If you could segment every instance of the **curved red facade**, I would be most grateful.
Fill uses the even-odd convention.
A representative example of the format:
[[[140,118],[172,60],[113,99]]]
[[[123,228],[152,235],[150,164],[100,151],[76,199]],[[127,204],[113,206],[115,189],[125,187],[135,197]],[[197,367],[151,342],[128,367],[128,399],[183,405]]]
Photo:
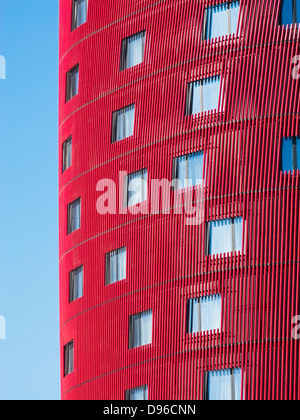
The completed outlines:
[[[88,0],[87,21],[72,31],[72,0],[60,0],[59,123],[59,158],[62,163],[63,143],[72,135],[72,163],[59,177],[61,353],[62,399],[124,399],[126,390],[148,385],[148,399],[204,399],[206,372],[238,368],[242,371],[243,399],[300,399],[299,341],[292,337],[292,318],[300,313],[299,170],[287,173],[281,170],[282,138],[300,136],[299,117],[299,80],[292,77],[294,57],[300,54],[300,27],[279,25],[280,0],[241,0],[237,34],[202,41],[205,8],[224,2],[212,0]],[[205,157],[205,184],[203,188],[203,221],[188,225],[186,215],[175,214],[176,193],[171,191],[171,209],[169,214],[98,214],[96,206],[101,193],[97,190],[98,181],[107,178],[115,181],[118,209],[122,194],[118,172],[132,173],[147,168],[149,185],[151,179],[171,179],[174,158],[201,151]],[[207,224],[213,221],[239,217],[243,220],[244,250],[221,255],[206,255]],[[222,325],[218,330],[187,334],[187,300],[210,295],[222,295]],[[186,116],[188,83],[220,76],[222,93],[216,110]],[[152,343],[129,349],[129,319],[131,315],[152,309]],[[143,62],[129,69],[120,70],[121,41],[142,31],[146,32]],[[134,135],[112,144],[112,114],[131,104],[135,104]],[[126,279],[109,285],[105,284],[106,254],[126,246]],[[70,271],[83,266],[83,296],[70,303]],[[68,235],[68,205],[81,197],[81,227]],[[79,63],[78,94],[66,102],[66,74]],[[74,347],[74,363],[71,374],[64,375],[64,346],[71,342]],[[196,188],[190,188],[186,200],[197,201]]]

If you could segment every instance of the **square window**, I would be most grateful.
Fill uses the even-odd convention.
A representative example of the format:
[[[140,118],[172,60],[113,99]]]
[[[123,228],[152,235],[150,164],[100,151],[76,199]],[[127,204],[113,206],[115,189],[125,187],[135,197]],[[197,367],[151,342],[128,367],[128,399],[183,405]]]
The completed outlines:
[[[205,391],[205,400],[220,401],[230,401],[234,400],[238,401],[241,400],[242,394],[242,373],[241,369],[237,368],[238,369],[232,369],[215,371],[209,372],[205,375],[207,383],[207,387],[204,387]]]
[[[145,201],[147,201],[147,168],[142,170],[138,171],[128,175],[125,177],[124,194],[124,207],[130,207],[136,205]]]
[[[121,54],[121,58],[120,71],[131,68],[137,65],[142,63],[144,58],[145,40],[145,30],[134,35],[129,37],[122,40]]]
[[[72,98],[78,94],[79,80],[79,66],[77,63],[77,65],[67,72],[66,79],[66,102],[67,102],[72,99]]]
[[[83,24],[86,23],[87,19],[87,12],[88,0],[73,0],[72,11],[72,31],[74,30]]]
[[[79,229],[81,224],[81,200],[79,197],[78,199],[68,205],[68,231],[67,229],[68,234],[69,234]]]
[[[72,162],[72,137],[70,137],[63,143],[62,152],[62,172],[63,172],[71,166]]]
[[[133,136],[134,130],[135,109],[135,105],[133,104],[113,113],[112,126],[112,143],[118,142],[126,138]]]
[[[213,221],[207,224],[207,255],[220,255],[228,253],[237,252],[244,252],[243,239],[243,218],[239,217],[240,218],[222,219],[224,220]]]
[[[188,84],[187,90],[186,105],[186,115],[193,115],[208,111],[218,110],[220,95],[220,89],[221,83],[220,76],[217,77],[215,77],[194,82]]]
[[[151,344],[152,340],[152,309],[144,312],[138,313],[129,317],[129,349],[135,348]]]
[[[299,24],[300,22],[300,0],[281,0],[280,10],[279,17],[279,23],[280,25],[284,25]]]
[[[73,372],[74,370],[74,345],[73,340],[64,346],[64,376],[66,376]]]
[[[177,185],[176,188],[178,190],[189,187],[200,185],[204,186],[204,153],[201,151],[198,152],[181,156],[173,159],[173,180],[176,180]]]
[[[234,1],[232,2],[224,3],[210,7],[205,9],[203,30],[202,39],[205,40],[217,38],[236,33],[237,31],[239,15],[240,7],[240,1]]]
[[[126,391],[125,396],[125,400],[148,400],[148,386],[146,385],[138,387],[137,387]]]
[[[81,266],[69,272],[69,301],[70,303],[82,297],[83,295],[83,266]]]
[[[109,285],[126,279],[126,248],[124,247],[106,254],[105,275],[105,285]]]
[[[283,138],[282,144],[281,159],[281,168],[284,173],[300,170],[300,137],[289,137],[287,138]]]
[[[217,330],[221,330],[221,316],[222,302],[221,295],[213,295],[211,296],[192,299],[188,300],[187,313],[187,329],[188,333],[193,333],[209,331]]]

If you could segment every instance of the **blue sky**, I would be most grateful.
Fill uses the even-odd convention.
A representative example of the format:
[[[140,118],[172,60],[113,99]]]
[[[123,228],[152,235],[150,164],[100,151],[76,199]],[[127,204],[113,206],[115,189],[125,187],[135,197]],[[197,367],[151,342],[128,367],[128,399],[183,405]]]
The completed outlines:
[[[7,80],[0,80],[0,198],[0,315],[5,316],[7,324],[7,341],[0,340],[0,399],[60,399],[59,372],[59,316],[58,293],[58,240],[57,141],[58,39],[58,0],[31,0],[27,2],[20,0],[0,0],[0,55],[5,56],[7,65]]]

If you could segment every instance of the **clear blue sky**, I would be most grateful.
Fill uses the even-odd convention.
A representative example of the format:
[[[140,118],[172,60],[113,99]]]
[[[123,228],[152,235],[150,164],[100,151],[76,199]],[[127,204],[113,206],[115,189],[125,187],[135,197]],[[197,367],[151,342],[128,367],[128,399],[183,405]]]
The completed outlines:
[[[5,316],[7,323],[7,341],[0,340],[0,399],[60,399],[59,372],[59,316],[58,293],[58,246],[57,149],[58,31],[58,0],[0,0],[0,55],[5,56],[7,63],[7,80],[0,80],[0,267],[0,315]]]

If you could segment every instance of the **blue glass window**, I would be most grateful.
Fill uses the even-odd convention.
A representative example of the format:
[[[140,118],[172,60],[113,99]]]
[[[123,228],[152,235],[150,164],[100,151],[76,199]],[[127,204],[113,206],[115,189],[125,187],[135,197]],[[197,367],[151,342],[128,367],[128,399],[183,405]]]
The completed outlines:
[[[194,82],[188,84],[187,92],[186,105],[186,115],[192,115],[200,113],[207,111],[215,110],[218,108],[220,93],[220,85],[221,83],[220,76],[202,80]]]
[[[228,35],[233,34],[237,32],[238,21],[240,8],[240,1],[232,1],[234,2],[225,3],[210,7],[205,10],[203,32],[202,39],[211,39]]]
[[[134,130],[135,107],[134,103],[113,113],[112,126],[112,143],[117,142],[129,137],[133,136]]]
[[[289,25],[297,23],[299,24],[300,22],[300,0],[282,0],[281,3],[279,19],[279,24],[282,25]]]
[[[221,295],[213,295],[210,296],[192,299],[188,301],[187,315],[188,329],[187,327],[188,333],[205,332],[203,331],[220,330],[221,328],[221,310],[222,304]]]
[[[68,205],[68,228],[67,233],[69,234],[77,230],[81,227],[81,200],[79,197],[78,199]]]
[[[135,66],[142,63],[144,59],[145,41],[146,36],[146,32],[143,31],[139,33],[127,38],[122,40],[121,57],[121,64],[120,69],[121,71]]]
[[[206,400],[220,401],[224,401],[241,400],[242,392],[242,373],[241,369],[231,369],[227,370],[224,370],[208,372],[207,386],[206,395]]]
[[[282,161],[281,163],[283,172],[287,172],[291,171],[300,170],[300,138],[299,136],[297,137],[292,137],[284,138],[282,142]]]
[[[148,400],[148,387],[149,386],[145,385],[140,387],[129,389],[131,390],[127,390],[125,396],[125,400]]]
[[[177,188],[175,189],[180,189],[198,185],[203,185],[204,181],[204,154],[202,150],[198,152],[178,157],[174,159],[173,175],[173,179],[177,179]]]
[[[240,218],[226,219],[215,221],[208,223],[207,236],[207,255],[220,255],[225,253],[238,252],[243,252],[243,218],[239,217]]]
[[[72,99],[72,98],[78,94],[79,86],[79,66],[77,63],[77,65],[67,72],[66,79],[66,102],[67,102]]]
[[[72,30],[76,29],[87,21],[87,6],[88,0],[73,0],[73,4],[72,23]]]
[[[147,200],[147,185],[148,173],[147,169],[145,169],[129,174],[125,179],[125,187],[124,196],[125,198],[124,207],[130,207],[138,204],[143,202]]]
[[[105,281],[106,285],[112,284],[124,280],[126,277],[126,247],[121,248],[106,254],[106,264]]]
[[[139,347],[151,344],[152,340],[152,309],[147,311],[143,312],[130,316],[129,321],[129,347],[130,349]]]
[[[83,266],[82,266],[72,270],[69,274],[69,301],[70,303],[82,297],[83,295]]]

